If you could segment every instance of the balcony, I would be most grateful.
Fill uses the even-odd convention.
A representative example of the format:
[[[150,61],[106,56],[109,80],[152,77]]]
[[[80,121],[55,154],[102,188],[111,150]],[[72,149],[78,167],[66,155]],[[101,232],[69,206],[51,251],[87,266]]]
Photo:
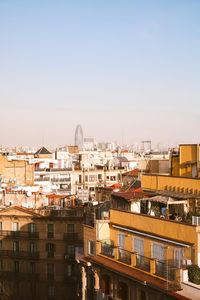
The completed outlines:
[[[78,233],[76,232],[66,232],[68,233],[64,233],[64,240],[73,241],[78,241],[79,240],[78,235]]]
[[[34,172],[67,172],[65,171],[69,172],[72,171],[72,168],[39,168],[34,170],[36,171]]]
[[[83,210],[81,209],[61,209],[59,210],[52,210],[51,212],[51,216],[55,217],[59,217],[74,218],[82,218],[83,216]]]
[[[12,239],[20,238],[37,239],[39,239],[39,232],[35,232],[21,231],[14,231],[4,230],[0,230],[0,236],[4,236],[8,238],[14,238]]]
[[[65,275],[64,276],[64,282],[73,282],[77,281],[77,276],[71,274],[67,274]]]
[[[118,259],[119,261],[129,265],[131,265],[131,252],[127,251],[123,249],[120,249],[119,247],[118,252]]]
[[[19,272],[9,271],[0,271],[0,278],[6,279],[9,280],[9,279],[12,280],[24,280],[22,281],[26,280],[28,281],[32,280],[34,281],[39,280],[40,276],[40,274],[38,273]]]
[[[64,258],[66,260],[72,261],[70,260],[75,260],[75,253],[65,253]]]
[[[109,257],[114,258],[114,247],[112,245],[104,243],[101,243],[101,254],[106,256]]]
[[[136,254],[136,263],[135,267],[144,271],[150,272],[151,258],[146,257],[138,254]]]
[[[42,177],[38,178],[36,178],[34,179],[35,183],[36,181],[41,182],[46,181],[50,181],[50,178]]]
[[[51,182],[55,183],[53,182],[67,182],[68,183],[72,180],[69,178],[53,178],[52,177]]]
[[[120,265],[125,267],[125,265],[138,273],[140,271],[143,273],[151,275],[153,277],[157,276],[157,278],[164,279],[171,282],[172,289],[176,289],[179,285],[177,284],[173,288],[173,283],[179,283],[180,277],[178,274],[180,273],[180,268],[174,266],[171,261],[159,261],[155,259],[150,257],[146,257],[135,252],[131,252],[113,245],[113,241],[110,241],[109,244],[104,242],[97,242],[96,246],[98,259],[101,259],[101,255],[105,257],[109,260],[116,263],[116,261],[121,269]]]
[[[51,251],[47,252],[47,257],[50,258],[54,258],[54,251]]]
[[[171,265],[165,261],[166,262],[160,261],[156,261],[155,269],[155,273],[157,276],[165,278],[172,281],[175,280],[176,274],[175,275],[177,268],[178,267],[176,267],[172,265]]]
[[[9,257],[22,258],[35,259],[39,258],[39,252],[23,251],[6,250],[0,250],[0,256]]]

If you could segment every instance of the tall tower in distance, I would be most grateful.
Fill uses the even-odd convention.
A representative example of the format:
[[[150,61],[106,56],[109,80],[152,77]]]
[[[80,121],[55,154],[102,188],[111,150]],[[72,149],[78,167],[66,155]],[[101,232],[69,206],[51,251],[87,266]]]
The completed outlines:
[[[76,127],[75,134],[75,145],[79,147],[79,149],[82,149],[83,147],[84,138],[83,137],[83,132],[82,128],[80,124],[79,123]]]

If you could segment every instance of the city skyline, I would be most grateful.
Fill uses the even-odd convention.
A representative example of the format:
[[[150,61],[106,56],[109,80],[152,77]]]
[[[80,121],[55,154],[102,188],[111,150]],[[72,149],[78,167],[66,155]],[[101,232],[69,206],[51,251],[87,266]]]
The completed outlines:
[[[200,22],[199,18],[200,1],[180,1],[122,1],[103,1],[99,2],[87,1],[70,2],[60,1],[36,1],[32,2],[20,1],[0,1],[0,35],[1,39],[0,56],[0,85],[1,113],[0,124],[1,144],[5,146],[16,146],[25,145],[29,146],[73,144],[75,127],[80,123],[86,136],[95,138],[99,141],[117,141],[122,144],[133,144],[150,138],[154,143],[173,145],[181,143],[198,143],[200,137],[197,129],[200,125],[199,111],[200,79],[199,69],[200,63]]]

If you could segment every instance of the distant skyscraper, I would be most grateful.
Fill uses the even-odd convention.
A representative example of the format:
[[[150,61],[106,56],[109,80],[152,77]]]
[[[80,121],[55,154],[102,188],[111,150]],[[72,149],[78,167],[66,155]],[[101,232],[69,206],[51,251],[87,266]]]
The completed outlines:
[[[84,140],[83,135],[83,131],[81,125],[79,125],[81,124],[77,125],[75,132],[75,145],[79,147],[79,149],[82,149],[83,147],[83,142]]]

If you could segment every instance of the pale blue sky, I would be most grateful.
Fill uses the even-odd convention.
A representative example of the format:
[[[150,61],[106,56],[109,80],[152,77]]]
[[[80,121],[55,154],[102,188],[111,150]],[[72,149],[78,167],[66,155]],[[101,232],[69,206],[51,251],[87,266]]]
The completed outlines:
[[[200,142],[199,128],[200,124],[200,0],[194,0],[92,0],[56,0],[36,0],[32,1],[0,0],[0,99],[1,107],[0,130],[0,145],[41,145],[44,141],[46,145],[62,145],[72,143],[76,124],[82,124],[85,136],[94,137],[98,140],[116,140],[120,142],[134,143],[146,139],[170,145],[181,143]]]

